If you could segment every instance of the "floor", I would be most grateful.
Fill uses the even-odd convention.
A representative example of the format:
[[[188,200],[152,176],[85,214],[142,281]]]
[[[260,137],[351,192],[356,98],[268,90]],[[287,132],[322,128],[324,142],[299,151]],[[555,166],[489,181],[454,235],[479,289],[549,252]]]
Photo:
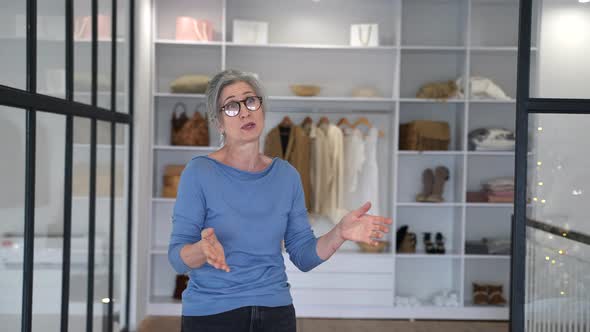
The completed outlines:
[[[387,320],[360,320],[328,319],[298,319],[298,324],[297,332],[393,332],[430,332],[434,331],[439,332],[509,332],[508,322],[486,322],[464,321],[413,321]],[[152,316],[143,320],[137,332],[167,331],[170,332],[180,331],[180,317],[162,317]]]

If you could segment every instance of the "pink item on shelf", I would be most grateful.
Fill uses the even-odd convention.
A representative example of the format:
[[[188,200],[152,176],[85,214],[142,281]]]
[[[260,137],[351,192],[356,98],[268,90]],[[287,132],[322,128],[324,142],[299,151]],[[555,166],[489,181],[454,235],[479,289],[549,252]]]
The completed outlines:
[[[487,194],[500,197],[508,197],[513,198],[514,196],[514,191],[494,191]]]
[[[512,196],[504,196],[488,195],[488,202],[493,203],[513,203],[514,200]]]
[[[76,17],[75,21],[74,32],[74,38],[77,40],[90,40],[92,37],[92,16],[82,16],[80,17]],[[98,40],[107,40],[111,39],[111,17],[107,15],[97,15],[98,35]]]
[[[193,41],[212,41],[213,37],[213,27],[211,22],[207,20],[198,20],[191,17],[181,16],[176,18],[176,40]]]
[[[467,192],[466,199],[468,203],[480,203],[487,202],[487,196],[485,192],[478,191],[480,192]]]

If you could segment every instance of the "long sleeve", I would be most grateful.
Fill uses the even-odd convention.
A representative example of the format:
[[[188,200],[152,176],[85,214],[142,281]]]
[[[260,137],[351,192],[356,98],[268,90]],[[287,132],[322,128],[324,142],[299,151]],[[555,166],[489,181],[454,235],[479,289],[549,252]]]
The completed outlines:
[[[172,218],[172,229],[168,252],[168,259],[173,268],[179,273],[186,273],[192,269],[184,263],[180,255],[180,250],[187,244],[193,244],[201,239],[201,233],[204,223],[206,211],[206,202],[195,169],[190,167],[190,162],[183,172],[181,176]]]
[[[295,266],[304,272],[310,271],[324,261],[317,255],[317,239],[314,234],[309,223],[307,210],[305,204],[305,199],[300,177],[297,175],[297,181],[292,209],[289,213],[287,227],[285,235],[285,246],[291,260]]]

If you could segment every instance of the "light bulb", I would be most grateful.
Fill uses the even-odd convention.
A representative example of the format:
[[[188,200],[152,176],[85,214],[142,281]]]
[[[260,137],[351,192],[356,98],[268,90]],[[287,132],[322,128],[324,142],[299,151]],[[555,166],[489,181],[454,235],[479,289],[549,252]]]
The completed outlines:
[[[562,291],[560,293],[562,296],[566,294],[564,293],[566,292]]]
[[[542,182],[538,182],[539,187],[540,186],[543,186],[544,183]]]
[[[538,127],[538,131],[542,131],[543,129],[543,127]]]
[[[537,163],[538,166],[541,166],[542,164],[541,160],[540,162],[539,160]],[[589,0],[589,1],[590,1],[590,0]]]

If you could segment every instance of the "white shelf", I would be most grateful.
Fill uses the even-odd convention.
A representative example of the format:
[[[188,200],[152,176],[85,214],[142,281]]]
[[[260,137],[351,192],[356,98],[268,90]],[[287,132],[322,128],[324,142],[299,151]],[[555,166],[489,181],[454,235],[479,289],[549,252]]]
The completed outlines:
[[[152,94],[155,96],[153,97],[162,98],[182,98],[201,99],[206,98],[206,94],[194,94],[176,93],[160,92],[156,92]]]
[[[432,46],[412,45],[402,45],[401,50],[404,51],[463,51],[467,50],[467,47],[463,46]]]
[[[459,259],[463,257],[459,254],[431,254],[421,253],[418,253],[414,254],[396,254],[396,258],[405,259],[432,259],[436,260],[443,259],[441,260],[450,259]]]
[[[176,200],[174,198],[170,198],[154,197],[153,199],[152,197],[152,202],[157,203],[165,203],[170,204],[175,203]]]
[[[89,144],[74,143],[73,146],[74,149],[90,149],[91,145]],[[97,144],[96,146],[97,150],[109,150],[111,149],[111,145],[109,144]],[[116,150],[120,150],[127,149],[127,146],[118,144],[116,144],[115,147]]]
[[[512,256],[508,255],[475,255],[467,254],[463,257],[465,257],[465,259],[484,260],[510,260]]]
[[[515,156],[515,152],[513,151],[468,151],[467,154],[469,156]]]
[[[471,46],[468,50],[475,52],[516,52],[518,51],[518,47],[516,46]],[[535,52],[538,51],[538,47],[531,47],[531,52]]]
[[[445,104],[449,104],[464,103],[467,101],[464,99],[453,99],[441,100],[433,99],[413,98],[400,98],[400,102],[405,103],[424,103]]]
[[[399,150],[397,153],[401,156],[455,156],[460,156],[465,154],[465,152],[463,151],[419,151],[403,150]]]
[[[184,46],[222,46],[224,42],[218,41],[203,42],[191,41],[187,41],[167,39],[159,39],[155,41],[155,45],[160,45],[164,46],[169,45],[179,46],[177,45]]]
[[[422,208],[420,207],[429,208],[440,208],[457,207],[461,207],[465,204],[463,203],[444,202],[440,203],[430,203],[410,202],[398,202],[397,205],[399,207],[415,207]]]
[[[396,46],[373,46],[369,47],[353,46],[346,45],[324,44],[244,44],[238,43],[228,42],[225,44],[229,47],[236,47],[258,48],[262,49],[269,48],[301,49],[319,49],[323,50],[366,51],[390,51],[398,49]]]
[[[514,99],[508,100],[504,100],[484,99],[468,99],[468,102],[472,104],[515,104],[516,102],[516,100]]]
[[[387,98],[377,97],[373,98],[353,97],[329,97],[315,96],[311,97],[291,96],[269,96],[268,99],[270,101],[285,101],[308,102],[351,102],[374,103],[392,103],[396,100],[392,98]]]
[[[221,147],[209,146],[181,146],[161,145],[155,145],[153,150],[168,151],[185,151],[206,152],[215,151],[219,149]]]
[[[471,208],[510,208],[514,207],[514,204],[510,203],[466,203],[466,207]]]

